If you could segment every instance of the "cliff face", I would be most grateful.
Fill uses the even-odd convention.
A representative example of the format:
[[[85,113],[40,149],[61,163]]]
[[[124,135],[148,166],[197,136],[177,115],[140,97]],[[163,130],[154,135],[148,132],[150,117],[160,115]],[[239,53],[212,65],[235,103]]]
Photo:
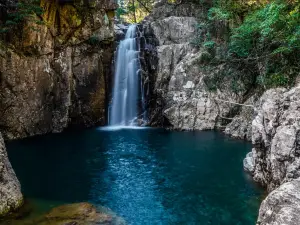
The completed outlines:
[[[97,0],[86,5],[84,3],[76,4],[71,2],[66,4],[61,1],[41,1],[41,7],[45,10],[42,17],[43,25],[38,25],[33,22],[28,22],[24,25],[20,35],[11,36],[9,43],[0,45],[0,108],[1,112],[0,127],[6,140],[51,132],[59,132],[69,126],[90,126],[96,123],[105,124],[105,108],[107,84],[106,80],[110,76],[111,62],[114,50],[113,45],[114,38],[113,29],[113,18],[116,5],[112,0]]]
[[[298,225],[300,217],[300,195],[299,191],[300,187],[300,180],[299,179],[286,183],[282,185],[277,189],[270,193],[267,197],[262,203],[259,211],[259,215],[257,225]]]
[[[282,88],[273,89],[266,91],[256,104],[255,111],[255,117],[252,123],[252,140],[253,148],[244,161],[244,168],[253,175],[254,180],[266,187],[270,193],[266,199],[262,203],[260,210],[257,225],[279,224],[284,224],[291,225],[298,224],[300,219],[299,213],[300,209],[299,187],[300,167],[300,156],[299,152],[300,146],[300,138],[299,134],[300,130],[300,114],[299,105],[300,88],[296,87],[289,90]]]
[[[253,173],[253,175],[255,180],[268,187],[268,190],[273,190],[282,184],[297,178],[300,176],[299,170],[300,166],[299,153],[300,146],[299,145],[300,117],[299,104],[300,88],[297,87],[290,90],[288,90],[281,88],[268,90],[259,100],[255,109],[256,115],[252,123],[252,138],[253,148],[251,158],[252,163],[253,161],[253,168],[248,170]]]
[[[152,126],[169,126],[174,129],[191,130],[225,129],[225,125],[232,121],[232,117],[234,116],[241,110],[239,106],[231,103],[244,103],[250,100],[248,96],[244,97],[249,88],[245,87],[243,91],[233,92],[230,88],[230,80],[225,81],[219,89],[211,91],[207,81],[217,73],[225,66],[222,63],[212,67],[205,67],[207,60],[218,56],[219,53],[213,53],[204,48],[198,48],[192,44],[197,34],[198,18],[207,16],[207,9],[199,4],[183,1],[179,4],[170,4],[162,1],[157,3],[151,15],[144,21],[143,26],[144,34],[149,43],[154,37],[156,42],[152,41],[156,46],[156,52],[157,64],[148,66],[156,69],[155,72],[150,72],[149,80],[152,92],[149,102],[149,121]],[[244,138],[249,137],[248,126],[247,122],[242,130],[235,130],[237,137]],[[234,133],[234,127],[229,130],[229,133]],[[232,68],[232,73],[238,73]]]

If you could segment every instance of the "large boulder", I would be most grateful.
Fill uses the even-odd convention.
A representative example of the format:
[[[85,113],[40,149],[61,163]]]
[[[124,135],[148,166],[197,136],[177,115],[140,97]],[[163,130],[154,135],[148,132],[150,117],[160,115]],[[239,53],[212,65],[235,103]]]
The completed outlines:
[[[39,216],[31,216],[19,219],[9,219],[3,222],[6,225],[101,225],[126,225],[126,222],[109,209],[104,207],[96,207],[89,203],[83,202],[81,203],[65,204],[52,209],[47,213],[43,215]]]
[[[45,216],[42,220],[37,223],[40,225],[67,225],[71,224],[82,225],[95,225],[99,224],[108,225],[125,225],[125,221],[121,218],[117,216],[110,210],[106,208],[102,207],[98,209],[94,206],[88,203],[75,203],[73,204],[69,204],[60,206],[53,209],[47,214]]]
[[[0,132],[0,217],[4,216],[17,209],[23,204],[23,197],[21,193],[21,189],[20,184],[18,180],[8,159],[7,153],[5,147],[3,139]]]
[[[299,225],[300,217],[300,181],[299,179],[284,184],[269,194],[267,198],[262,202],[259,212],[258,220],[257,221],[257,225]]]

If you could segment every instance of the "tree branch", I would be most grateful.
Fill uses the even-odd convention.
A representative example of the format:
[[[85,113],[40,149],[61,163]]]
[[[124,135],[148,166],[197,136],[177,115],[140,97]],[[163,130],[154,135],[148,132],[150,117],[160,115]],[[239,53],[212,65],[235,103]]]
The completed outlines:
[[[148,13],[151,13],[151,9],[150,11],[149,8],[145,7],[147,6],[139,0],[137,0],[145,9]]]

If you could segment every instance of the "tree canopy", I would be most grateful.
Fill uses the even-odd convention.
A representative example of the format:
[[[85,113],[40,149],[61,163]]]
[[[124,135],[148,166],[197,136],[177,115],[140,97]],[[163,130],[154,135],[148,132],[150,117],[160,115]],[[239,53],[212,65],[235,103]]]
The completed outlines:
[[[127,22],[132,23],[136,23],[140,22],[152,11],[155,0],[119,0],[119,7],[117,10],[117,16],[121,19],[125,20]]]
[[[216,0],[209,10],[207,23],[202,23],[200,27],[202,32],[199,35],[197,44],[211,50],[226,46],[227,52],[221,61],[237,68],[248,68],[247,72],[243,72],[242,80],[246,81],[251,80],[256,85],[264,89],[280,86],[291,86],[295,83],[295,78],[300,75],[300,0],[260,0],[256,1],[252,0]],[[226,33],[218,34],[222,29],[219,29],[220,23],[222,27],[226,27]],[[217,80],[223,80],[218,78]]]

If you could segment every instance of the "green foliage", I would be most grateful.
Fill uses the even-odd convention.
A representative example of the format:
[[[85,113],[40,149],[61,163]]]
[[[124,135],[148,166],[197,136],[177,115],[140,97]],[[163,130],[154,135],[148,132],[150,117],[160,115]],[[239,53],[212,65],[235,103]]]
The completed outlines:
[[[215,48],[214,47],[216,43],[213,41],[207,41],[203,43],[203,46],[209,49]]]
[[[119,19],[121,19],[122,16],[126,15],[126,12],[124,8],[119,7],[116,11],[116,17]]]
[[[260,72],[258,81],[258,84],[263,85],[265,88],[277,86],[288,86],[293,84],[293,81],[300,69],[298,61],[299,61],[300,42],[300,20],[299,3],[288,4],[283,1],[277,1],[266,5],[266,6],[248,15],[242,25],[233,30],[230,42],[230,47],[229,51],[230,55],[236,58],[243,58],[246,60],[254,61],[258,67],[260,65]]]
[[[116,11],[116,14],[118,18],[126,22],[132,23],[136,23],[140,22],[150,13],[153,8],[154,0],[120,0],[119,3],[119,7]]]
[[[96,36],[92,36],[87,40],[88,44],[89,44],[93,46],[97,46],[100,42],[99,38]]]
[[[229,13],[226,11],[220,8],[215,7],[211,7],[213,8],[209,9],[208,14],[208,19],[211,20],[228,20],[230,17],[230,13]]]
[[[9,31],[15,28],[26,20],[34,20],[35,23],[39,24],[43,23],[41,21],[36,19],[36,16],[41,16],[43,12],[42,8],[39,5],[39,0],[22,0],[24,1],[19,1],[16,5],[14,10],[11,10],[8,14],[6,19],[0,23],[0,33],[4,33]]]
[[[300,0],[294,0],[288,1],[280,0],[276,0],[268,2],[263,0],[258,1],[242,0],[216,0],[208,11],[208,15],[207,22],[198,25],[198,34],[194,42],[198,46],[210,49],[210,52],[216,52],[217,49],[225,49],[223,56],[220,57],[220,52],[216,53],[215,58],[206,66],[211,67],[213,63],[217,64],[224,63],[226,64],[222,72],[217,73],[212,77],[207,80],[207,84],[214,89],[220,87],[225,79],[232,79],[231,86],[232,90],[237,91],[241,89],[240,86],[256,86],[265,89],[281,86],[287,87],[293,85],[297,76],[300,75]],[[240,72],[241,76],[229,72],[228,68],[232,68]]]

